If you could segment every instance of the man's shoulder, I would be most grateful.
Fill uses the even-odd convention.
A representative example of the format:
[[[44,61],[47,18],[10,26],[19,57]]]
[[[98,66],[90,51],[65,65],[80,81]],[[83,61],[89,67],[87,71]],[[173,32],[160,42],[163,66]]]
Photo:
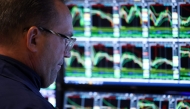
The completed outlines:
[[[52,105],[45,99],[41,96],[39,96],[30,90],[26,88],[22,87],[8,87],[10,88],[2,89],[1,87],[0,92],[0,109],[2,109],[6,107],[6,109],[27,109],[25,108],[30,109],[54,109]]]
[[[21,88],[25,88],[23,84],[22,84],[18,81],[16,79],[12,79],[7,76],[1,75],[0,76],[0,86],[4,85],[2,86],[4,87],[0,88],[0,92],[4,90],[12,89],[12,90],[16,89],[14,90]]]
[[[1,98],[0,99],[0,109],[5,109],[3,108],[10,109],[54,109],[54,107],[50,104],[47,102],[45,102],[45,100],[40,99],[33,96],[31,96],[28,98],[23,96],[21,97],[10,97],[10,96],[3,98],[5,99]]]
[[[45,99],[41,96],[40,96],[32,91],[27,87],[23,84],[18,81],[16,81],[0,75],[0,86],[3,86],[0,89],[0,109],[2,109],[6,107],[6,109],[39,109],[53,109],[52,105]]]

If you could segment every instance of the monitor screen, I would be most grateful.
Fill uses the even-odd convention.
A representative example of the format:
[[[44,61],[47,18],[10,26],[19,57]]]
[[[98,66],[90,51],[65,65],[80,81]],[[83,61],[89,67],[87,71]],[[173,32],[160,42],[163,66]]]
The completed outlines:
[[[80,92],[74,91],[76,92],[66,92],[63,104],[64,105],[63,109],[189,109],[190,107],[189,102],[190,104],[190,100],[189,95],[185,95],[182,93],[178,95],[166,94],[157,94],[137,93],[121,93],[113,92],[115,93],[109,92]]]
[[[77,38],[77,41],[71,51],[71,57],[66,59],[65,60],[65,71],[63,79],[65,84],[104,85],[120,86],[127,85],[147,86],[151,86],[186,87],[190,85],[190,67],[189,50],[190,42],[188,26],[189,28],[189,16],[187,7],[189,6],[189,2],[180,2],[174,1],[170,2],[166,0],[162,2],[134,1],[135,2],[130,1],[114,2],[106,4],[105,2],[97,3],[84,3],[86,7],[89,7],[91,17],[90,18],[91,29],[89,29],[90,37],[82,38]]]

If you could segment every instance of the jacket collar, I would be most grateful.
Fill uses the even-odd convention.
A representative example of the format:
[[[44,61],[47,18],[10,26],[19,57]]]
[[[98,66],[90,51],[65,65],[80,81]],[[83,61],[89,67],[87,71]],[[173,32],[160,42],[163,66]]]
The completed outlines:
[[[6,56],[0,55],[0,75],[1,75],[14,80],[19,82],[23,84],[28,88],[37,94],[39,94],[39,92],[41,85],[41,80],[40,78],[35,71],[30,68],[24,64],[12,58]]]

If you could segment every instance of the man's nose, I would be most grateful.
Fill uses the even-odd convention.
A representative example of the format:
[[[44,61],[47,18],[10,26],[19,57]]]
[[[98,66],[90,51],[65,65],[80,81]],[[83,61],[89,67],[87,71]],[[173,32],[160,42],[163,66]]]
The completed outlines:
[[[64,53],[64,57],[67,58],[69,58],[71,55],[71,51],[68,51]]]

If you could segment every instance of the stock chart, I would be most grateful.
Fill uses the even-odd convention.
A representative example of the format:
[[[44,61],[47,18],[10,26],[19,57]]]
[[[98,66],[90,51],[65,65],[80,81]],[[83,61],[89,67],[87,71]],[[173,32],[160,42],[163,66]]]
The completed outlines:
[[[141,98],[140,100],[139,98],[138,105],[139,109],[168,109],[169,107],[169,101],[167,100],[162,101],[162,100],[155,98]]]
[[[185,80],[190,80],[190,71],[189,73],[190,69],[190,56],[189,58],[190,54],[190,51],[189,53],[190,49],[190,45],[188,44],[180,44],[180,79]]]
[[[142,69],[143,65],[142,58],[143,52],[142,43],[134,43],[130,44],[131,43],[127,44],[122,44],[121,47],[121,62],[120,60],[121,64],[121,78],[143,78],[143,67]]]
[[[179,16],[180,28],[179,37],[182,38],[190,38],[190,31],[189,33],[190,27],[190,16],[189,12],[190,12],[189,8],[190,4],[180,4],[179,7],[179,11],[180,9],[179,14],[180,18]]]
[[[113,8],[112,6],[108,6],[101,4],[95,4],[97,5],[92,5],[91,14],[92,22],[91,26],[92,25],[91,31],[92,33],[92,37],[113,37],[113,25],[114,27],[113,20]]]
[[[190,107],[190,101],[189,96],[179,95],[158,94],[151,94],[131,93],[124,93],[98,92],[76,92],[68,91],[70,92],[66,92],[65,97],[65,104],[64,102],[65,107],[64,109],[109,109],[189,109]]]
[[[79,5],[68,5],[69,10],[70,9],[73,20],[73,23],[72,21],[74,29],[74,33],[76,37],[80,37],[84,36],[84,7]]]
[[[138,104],[139,109],[143,109],[147,108],[154,109],[159,109],[159,101],[153,101],[153,99],[151,98],[146,98],[142,99],[139,99]]]
[[[121,5],[120,8],[120,12],[119,10],[120,16],[121,25],[120,30],[120,37],[142,37],[142,7],[140,6],[129,4],[127,5]]]
[[[65,75],[67,76],[78,77],[83,77],[87,76],[85,74],[85,44],[79,43],[80,44],[75,44],[71,52],[71,56],[70,58],[66,58],[65,60],[67,67],[66,66],[66,71]]]
[[[190,80],[190,61],[189,56],[190,46],[190,27],[189,19],[190,21],[189,7],[190,2],[166,1],[149,2],[147,1],[126,1],[120,2],[120,0],[105,2],[90,1],[92,2],[78,3],[73,2],[68,5],[73,18],[74,34],[79,39],[71,52],[71,58],[66,59],[66,66],[65,81],[70,82],[79,82],[85,84],[97,84],[101,85],[106,84],[117,84],[124,83],[122,84],[139,83],[171,83],[179,86],[181,85],[186,85],[190,84],[188,80]],[[88,33],[89,37],[81,37]]]
[[[141,37],[148,38],[190,38],[189,31],[189,27],[190,23],[189,22],[190,18],[189,11],[188,6],[189,8],[189,3],[185,2],[174,3],[168,2],[148,2],[143,3],[137,2],[115,3],[115,4],[110,2],[106,3],[100,3],[86,4],[82,2],[76,2],[78,1],[67,4],[70,10],[73,19],[74,35],[77,37],[95,37],[104,38],[108,37],[111,38],[115,37],[119,38],[143,38]]]
[[[150,80],[165,80],[160,82],[162,83],[166,80],[175,80],[169,82],[179,84],[186,82],[184,80],[189,80],[190,78],[189,74],[190,64],[189,54],[190,48],[190,44],[187,42],[182,43],[166,42],[137,42],[133,41],[133,42],[124,41],[119,43],[115,43],[115,44],[111,41],[97,42],[99,41],[93,41],[91,42],[77,42],[74,47],[71,51],[71,57],[65,59],[66,65],[67,65],[65,75],[66,79],[68,79],[68,81],[83,82],[87,83],[99,82],[102,84],[105,82],[115,82],[115,84],[119,84],[121,82],[128,81],[135,82],[131,79],[136,79],[137,82],[144,82],[148,83],[153,81],[147,81]],[[67,78],[68,77],[74,77],[72,78]],[[187,85],[188,81],[186,81]]]
[[[74,94],[76,95],[71,95],[67,96],[66,101],[65,99],[65,104],[67,104],[65,107],[65,109],[93,109],[94,103],[94,98],[92,97],[86,96],[82,96],[79,94]]]
[[[74,35],[77,39],[77,41],[71,51],[71,57],[65,60],[66,64],[65,71],[64,80],[66,84],[85,85],[100,85],[107,88],[107,86],[119,87],[138,86],[145,88],[145,90],[151,90],[150,87],[146,88],[146,86],[157,87],[169,89],[172,88],[187,88],[190,84],[190,9],[190,0],[106,0],[85,0],[81,3],[78,3],[77,0],[68,4],[73,19]],[[181,94],[174,91],[167,91],[173,95],[166,94],[125,93],[118,93],[111,90],[107,92],[91,92],[69,91],[64,94],[64,109],[190,109],[190,100],[189,93]],[[119,91],[124,92],[124,90]]]
[[[165,6],[162,4],[152,4],[150,5],[149,6],[149,17],[150,15],[149,22],[150,26],[149,33],[149,37],[154,38],[166,38],[170,37],[170,38],[174,37],[172,35],[172,16],[171,11],[172,13],[172,7],[170,6]]]
[[[113,46],[109,43],[105,44],[97,43],[95,44],[93,44],[92,49],[92,61],[93,65],[92,72],[92,77],[96,77],[111,78],[109,77],[113,78],[114,76],[114,71],[113,66],[114,68],[113,57]]]
[[[190,107],[190,99],[186,99],[182,100],[177,100],[177,104],[176,108],[179,109],[189,109]]]
[[[173,52],[172,50],[172,46],[167,43],[165,44],[152,44],[150,45],[151,55],[151,69],[150,74],[151,72],[150,76],[151,75],[150,77],[153,79],[173,79],[173,73],[172,68],[173,70],[172,52]]]
[[[116,6],[112,3],[104,4],[106,3],[85,4],[82,2],[76,2],[78,1],[68,4],[68,8],[70,9],[73,20],[74,34],[77,37],[108,37],[112,38],[117,36],[123,38],[140,38],[144,37],[149,38],[189,38],[190,36],[189,29],[190,25],[189,4],[188,2],[170,3],[172,2],[161,2],[133,3],[123,3]],[[119,23],[119,28],[117,27]]]
[[[106,109],[110,108],[115,109],[118,107],[118,103],[117,99],[113,96],[109,96],[111,97],[106,97],[102,99],[102,108],[108,108]]]
[[[82,101],[80,97],[76,95],[74,96],[68,96],[67,101],[66,101],[68,105],[69,106],[65,109],[79,108],[83,107],[82,106]]]

